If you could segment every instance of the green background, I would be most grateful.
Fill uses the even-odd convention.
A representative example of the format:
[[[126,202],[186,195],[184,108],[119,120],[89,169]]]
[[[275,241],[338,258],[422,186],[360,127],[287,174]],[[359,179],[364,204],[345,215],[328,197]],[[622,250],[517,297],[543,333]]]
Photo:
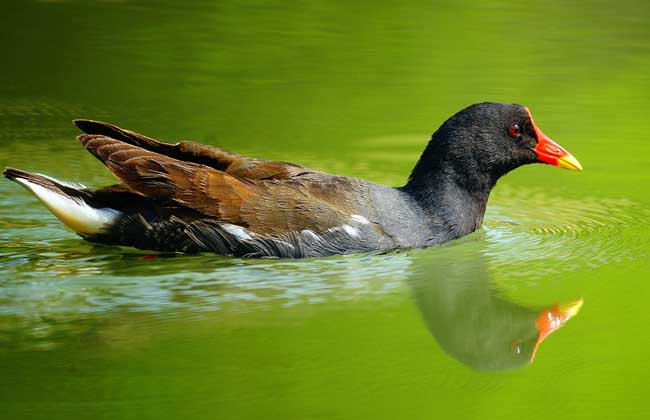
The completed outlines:
[[[0,182],[0,405],[3,419],[101,418],[338,419],[383,418],[569,419],[648,418],[648,323],[650,222],[650,144],[650,3],[642,1],[447,2],[321,1],[27,1],[3,2],[0,22],[0,166],[13,166],[95,186],[114,182],[111,175],[74,140],[73,117],[104,120],[162,139],[192,139],[261,158],[291,161],[330,172],[401,186],[432,132],[448,117],[469,104],[488,100],[526,104],[543,131],[578,157],[585,170],[581,174],[541,165],[523,167],[503,178],[491,196],[483,228],[461,241],[432,249],[298,261],[240,260],[207,255],[147,257],[147,253],[126,248],[93,246],[68,231],[27,192],[9,181]],[[542,308],[583,297],[582,311],[542,344],[534,363],[514,362],[510,342],[523,338]]]

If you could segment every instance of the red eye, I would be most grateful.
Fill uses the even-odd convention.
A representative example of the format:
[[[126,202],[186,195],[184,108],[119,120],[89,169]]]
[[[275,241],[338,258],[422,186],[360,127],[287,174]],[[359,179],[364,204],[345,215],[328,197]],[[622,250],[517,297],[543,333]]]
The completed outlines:
[[[521,135],[521,130],[519,125],[518,124],[514,124],[510,126],[509,131],[510,136],[514,138],[519,138]]]

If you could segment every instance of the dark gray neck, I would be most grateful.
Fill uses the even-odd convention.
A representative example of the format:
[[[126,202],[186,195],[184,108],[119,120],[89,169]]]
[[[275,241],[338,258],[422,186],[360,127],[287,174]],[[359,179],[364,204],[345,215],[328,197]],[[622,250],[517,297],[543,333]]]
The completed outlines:
[[[407,184],[401,189],[413,197],[427,219],[432,232],[432,243],[440,243],[466,235],[477,229],[482,223],[486,208],[488,197],[496,181],[487,176],[479,177],[471,177],[467,172],[459,173],[450,165],[441,164],[424,169],[416,166]]]

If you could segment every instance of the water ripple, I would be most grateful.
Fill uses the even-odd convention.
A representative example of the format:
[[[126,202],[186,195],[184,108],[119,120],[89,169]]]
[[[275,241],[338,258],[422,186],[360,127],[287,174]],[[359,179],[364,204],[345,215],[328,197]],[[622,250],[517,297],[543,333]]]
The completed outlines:
[[[623,199],[594,198],[572,199],[554,199],[538,191],[503,188],[496,201],[489,206],[484,226],[488,245],[486,253],[493,269],[507,271],[509,275],[535,279],[551,274],[558,274],[585,269],[597,268],[607,264],[624,262],[645,257],[650,229],[650,210],[629,200]]]
[[[646,257],[647,241],[650,237],[649,210],[628,200],[603,198],[554,200],[543,193],[532,190],[501,188],[489,205],[484,227],[479,233],[444,246],[425,250],[301,260],[243,260],[210,255],[188,256],[150,254],[127,248],[95,246],[65,232],[53,217],[45,217],[39,203],[25,202],[19,215],[14,212],[15,204],[23,199],[21,195],[13,196],[0,206],[0,218],[5,229],[0,229],[0,315],[12,326],[30,324],[22,331],[32,331],[35,340],[47,333],[47,325],[71,319],[90,319],[124,312],[150,314],[160,317],[200,317],[203,312],[217,311],[238,313],[280,306],[291,307],[304,304],[374,298],[400,292],[409,287],[405,280],[416,275],[423,261],[436,259],[438,264],[473,264],[463,259],[465,253],[479,253],[491,275],[497,281],[514,277],[518,280],[529,281]],[[11,333],[0,324],[0,335]]]

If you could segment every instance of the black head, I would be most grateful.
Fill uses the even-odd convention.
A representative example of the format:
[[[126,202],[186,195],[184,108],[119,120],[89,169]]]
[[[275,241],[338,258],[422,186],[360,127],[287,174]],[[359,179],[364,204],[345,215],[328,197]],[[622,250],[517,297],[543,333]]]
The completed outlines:
[[[541,162],[572,169],[581,169],[577,160],[538,129],[535,125],[528,109],[522,105],[486,102],[472,105],[462,110],[450,118],[433,134],[432,138],[411,175],[410,182],[427,182],[428,177],[451,177],[459,184],[469,189],[480,188],[489,190],[501,176],[514,169],[525,164]]]

